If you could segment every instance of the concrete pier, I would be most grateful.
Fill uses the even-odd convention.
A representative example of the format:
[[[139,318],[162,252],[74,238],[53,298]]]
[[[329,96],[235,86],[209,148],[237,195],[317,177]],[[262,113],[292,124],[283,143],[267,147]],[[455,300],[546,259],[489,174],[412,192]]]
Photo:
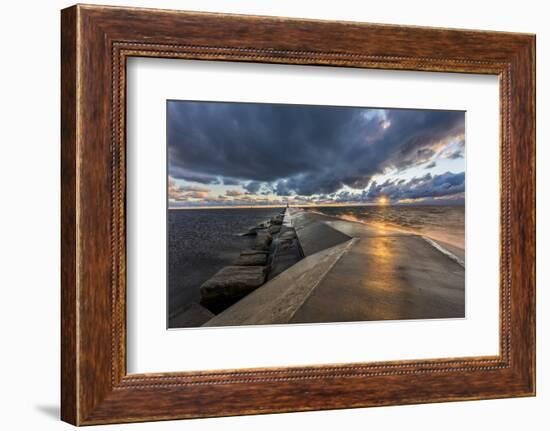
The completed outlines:
[[[465,316],[465,271],[460,262],[450,257],[421,236],[388,229],[375,228],[361,223],[342,220],[311,212],[289,209],[283,225],[292,224],[305,258],[279,274],[262,286],[204,324],[204,326],[222,326],[297,323],[337,322],[442,318],[459,318]]]

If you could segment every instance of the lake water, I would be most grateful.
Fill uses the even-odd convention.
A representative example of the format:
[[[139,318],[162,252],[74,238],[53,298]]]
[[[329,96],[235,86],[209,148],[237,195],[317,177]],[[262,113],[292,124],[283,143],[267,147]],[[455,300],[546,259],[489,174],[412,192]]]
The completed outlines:
[[[443,244],[463,251],[465,246],[465,207],[459,205],[437,206],[397,206],[378,206],[318,207],[314,210],[327,215],[365,223],[423,235]]]
[[[281,208],[226,208],[222,209],[204,209],[168,210],[168,274],[169,316],[187,306],[192,302],[198,302],[200,298],[200,285],[223,267],[228,265],[237,259],[241,251],[252,246],[255,237],[240,235],[252,227],[280,213]]]
[[[168,210],[168,273],[169,315],[185,309],[191,302],[200,302],[200,285],[223,267],[232,263],[239,255],[241,251],[252,246],[255,237],[240,235],[259,223],[267,220],[280,212],[282,208],[236,208],[232,209],[212,209]],[[463,206],[349,206],[347,207],[317,207],[311,210],[335,217],[424,235],[436,241],[456,255],[464,257],[464,222],[465,210]]]

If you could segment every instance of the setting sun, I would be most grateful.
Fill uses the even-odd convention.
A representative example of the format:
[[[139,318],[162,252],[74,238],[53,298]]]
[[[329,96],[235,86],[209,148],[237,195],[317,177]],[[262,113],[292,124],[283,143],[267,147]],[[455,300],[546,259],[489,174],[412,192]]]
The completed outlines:
[[[387,205],[389,203],[389,199],[385,196],[381,196],[378,200],[378,203],[382,205]]]

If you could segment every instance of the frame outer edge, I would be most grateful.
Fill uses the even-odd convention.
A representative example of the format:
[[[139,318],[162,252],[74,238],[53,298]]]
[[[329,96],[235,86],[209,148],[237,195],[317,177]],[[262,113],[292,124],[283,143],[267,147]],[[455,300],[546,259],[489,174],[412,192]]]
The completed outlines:
[[[536,68],[536,35],[533,35],[530,46],[530,55],[533,63],[532,72],[533,93],[531,98],[533,119],[532,136],[533,147],[532,166],[532,175],[534,182],[534,188],[532,197],[533,209],[534,242],[533,279],[534,284],[533,287],[532,299],[533,315],[531,320],[532,328],[533,355],[532,358],[532,373],[531,371],[533,381],[532,390],[532,395],[536,397],[537,387],[536,381],[537,377],[536,348],[537,344],[536,339],[536,270],[537,263],[536,256],[536,243],[537,239],[536,234],[536,179],[536,155],[537,151],[536,138]]]
[[[79,424],[78,355],[78,335],[77,316],[78,312],[77,285],[77,212],[78,198],[77,175],[77,144],[78,58],[78,5],[61,10],[61,175],[61,337],[61,404],[60,412],[61,420],[74,425]]]
[[[529,132],[529,144],[531,148],[531,156],[529,161],[530,167],[529,177],[532,182],[532,188],[531,193],[528,197],[531,206],[531,215],[530,220],[532,224],[532,230],[531,232],[533,241],[531,247],[531,282],[529,296],[531,309],[529,319],[530,331],[530,364],[529,375],[530,379],[528,392],[530,396],[536,396],[537,387],[536,382],[536,370],[537,366],[536,357],[536,292],[536,243],[537,239],[536,234],[536,192],[537,188],[536,171],[536,72],[536,35],[532,35],[528,40],[527,55],[530,75],[526,76],[530,91],[528,102],[531,108],[531,123],[527,125]]]
[[[536,396],[536,270],[536,146],[536,35],[532,35],[527,38],[526,48],[523,53],[525,59],[522,63],[526,69],[525,84],[527,91],[525,103],[529,108],[531,114],[525,118],[527,135],[528,157],[526,161],[526,170],[530,169],[527,178],[530,187],[526,202],[530,212],[529,223],[529,229],[527,233],[527,248],[525,256],[528,256],[527,264],[529,268],[530,283],[524,293],[528,296],[527,301],[529,305],[528,314],[526,318],[527,330],[529,338],[528,342],[527,375],[527,396]]]
[[[533,170],[519,182],[527,187],[519,201],[526,209],[532,211],[523,234],[527,234],[526,259],[519,269],[528,273],[521,295],[514,295],[520,305],[526,303],[525,318],[514,338],[519,341],[518,333],[528,334],[520,345],[528,351],[515,357],[515,375],[498,372],[495,377],[507,377],[506,383],[511,385],[508,392],[490,385],[479,376],[479,391],[458,393],[448,397],[423,398],[419,395],[401,399],[347,403],[336,399],[321,379],[308,385],[319,393],[308,405],[291,406],[284,404],[292,385],[256,385],[269,395],[278,396],[278,404],[267,408],[251,405],[217,407],[204,414],[197,412],[201,393],[206,396],[208,385],[198,384],[192,388],[160,388],[148,389],[136,387],[123,391],[117,378],[106,377],[107,357],[112,367],[114,359],[106,350],[107,318],[94,325],[113,303],[106,298],[103,284],[97,285],[92,295],[89,284],[96,279],[85,271],[92,268],[89,258],[104,274],[105,258],[97,259],[96,242],[90,240],[86,222],[106,214],[105,206],[98,211],[90,201],[90,189],[100,176],[91,175],[90,163],[99,163],[103,169],[105,160],[100,153],[106,150],[104,130],[97,132],[89,125],[93,114],[105,119],[108,108],[101,95],[102,87],[96,87],[86,78],[93,72],[98,72],[99,82],[106,77],[108,65],[90,62],[94,49],[106,59],[106,51],[121,30],[123,36],[130,30],[119,23],[152,10],[120,8],[111,8],[105,21],[98,14],[102,7],[77,5],[62,11],[62,97],[62,139],[62,221],[62,365],[62,419],[74,425],[128,422],[196,417],[203,417],[360,407],[379,405],[419,403],[532,395],[534,390],[534,277],[534,240],[528,236],[534,233],[534,146],[534,105],[526,108],[533,116],[520,124],[529,132],[521,139],[526,148],[518,161],[524,168],[527,164]],[[526,80],[534,79],[534,37],[521,40],[525,35],[503,35],[505,45],[501,52],[517,60],[519,55],[529,64],[517,67],[528,74],[521,77]],[[147,414],[147,397],[162,397],[166,403],[173,403],[170,415]],[[228,400],[240,391],[254,389],[252,381],[221,386],[212,392]],[[534,102],[534,81],[518,87],[527,105]],[[232,16],[229,21],[248,20],[252,17]],[[420,70],[423,65],[421,57],[411,70]],[[197,15],[172,11],[186,17],[192,21]],[[470,33],[460,32],[462,36],[474,37]],[[180,35],[173,35],[177,39],[186,40]],[[303,23],[289,18],[288,22]],[[265,16],[265,20],[280,19]],[[391,62],[389,69],[399,64]],[[364,387],[364,395],[368,395],[368,388]],[[88,42],[94,43],[89,51]],[[337,63],[330,58],[329,64]],[[216,53],[209,58],[218,58]]]
[[[511,137],[512,142],[511,147],[511,221],[512,230],[511,267],[510,274],[512,286],[512,342],[514,346],[511,353],[511,361],[515,376],[515,382],[519,396],[536,396],[536,390],[536,216],[536,154],[535,117],[536,83],[535,78],[536,68],[535,35],[528,35],[513,56],[511,63],[512,84]]]

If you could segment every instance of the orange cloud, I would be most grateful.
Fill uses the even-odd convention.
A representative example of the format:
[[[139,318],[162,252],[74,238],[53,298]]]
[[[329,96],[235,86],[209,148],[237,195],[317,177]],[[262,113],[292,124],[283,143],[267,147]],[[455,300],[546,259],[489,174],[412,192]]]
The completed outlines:
[[[211,190],[208,188],[203,186],[197,185],[187,185],[183,186],[180,186],[179,189],[184,192],[205,192],[207,193]]]
[[[232,190],[228,190],[225,192],[227,196],[234,197],[239,197],[243,195],[243,192],[239,191],[240,190],[230,189]]]
[[[190,199],[204,199],[208,197],[209,189],[203,186],[197,185],[190,185],[180,186],[176,184],[175,180],[171,176],[168,179],[168,196],[169,200],[176,201],[187,201]]]
[[[187,192],[185,193],[186,197],[191,198],[200,199],[204,199],[208,197],[208,192],[202,191],[195,191],[191,192]]]

